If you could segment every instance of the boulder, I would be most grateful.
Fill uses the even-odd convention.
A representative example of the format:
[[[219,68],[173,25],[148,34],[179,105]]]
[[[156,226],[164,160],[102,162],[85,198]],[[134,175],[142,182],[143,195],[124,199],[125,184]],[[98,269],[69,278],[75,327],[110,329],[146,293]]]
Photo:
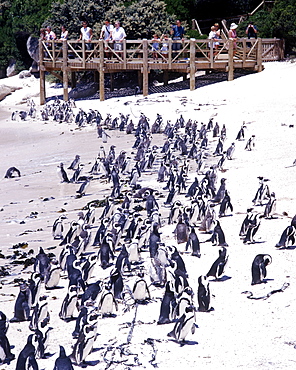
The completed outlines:
[[[69,98],[77,99],[84,98],[92,96],[97,93],[98,89],[98,84],[96,83],[90,83],[88,84],[79,86],[71,90],[69,94]]]
[[[7,77],[11,77],[17,74],[16,71],[16,64],[15,60],[11,60],[8,67],[7,67],[6,71],[6,75]]]
[[[17,87],[2,85],[0,85],[0,101],[4,99],[7,95],[9,95],[13,92],[17,90],[21,89],[21,87]]]
[[[27,78],[31,77],[31,75],[30,71],[26,70],[22,70],[24,71],[21,71],[18,75],[20,79]]]
[[[39,60],[39,41],[37,37],[30,36],[27,41],[27,45],[26,43],[28,53],[32,59],[36,62],[40,61]]]

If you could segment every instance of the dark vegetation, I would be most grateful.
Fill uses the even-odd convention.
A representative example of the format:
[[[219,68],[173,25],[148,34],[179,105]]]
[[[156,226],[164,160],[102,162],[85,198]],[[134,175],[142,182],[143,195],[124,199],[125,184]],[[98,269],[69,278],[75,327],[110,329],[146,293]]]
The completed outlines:
[[[197,31],[191,31],[191,19],[197,19],[204,34],[208,34],[210,25],[224,18],[230,23],[238,15],[246,15],[253,10],[260,4],[261,0],[143,0],[122,2],[115,5],[112,0],[65,0],[56,1],[48,0],[0,0],[0,77],[4,77],[3,72],[12,60],[17,61],[17,70],[28,68],[32,63],[26,51],[26,42],[29,35],[39,36],[40,26],[51,25],[59,37],[60,31],[60,25],[67,24],[71,37],[77,37],[82,19],[86,19],[92,27],[96,37],[106,17],[112,20],[120,19],[129,39],[146,38],[151,38],[154,33],[162,34],[169,31],[171,23],[177,18],[185,22],[187,31],[189,37],[198,37]],[[245,37],[244,30],[247,22],[252,19],[258,27],[260,37],[277,37],[286,39],[286,52],[291,54],[296,52],[296,0],[276,0],[267,3],[256,13],[240,25],[238,32],[239,36]]]

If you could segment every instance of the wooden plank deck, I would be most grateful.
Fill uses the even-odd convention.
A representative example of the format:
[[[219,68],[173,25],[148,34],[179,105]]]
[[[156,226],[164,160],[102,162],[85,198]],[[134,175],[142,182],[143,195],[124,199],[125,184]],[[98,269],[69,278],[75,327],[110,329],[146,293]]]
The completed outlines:
[[[237,68],[249,69],[260,72],[262,68],[262,62],[271,52],[273,61],[278,54],[282,53],[281,46],[278,39],[264,39],[264,44],[261,38],[254,40],[239,39],[236,44],[238,49],[234,50],[232,41],[223,39],[220,43],[218,51],[213,48],[213,40],[197,40],[193,39],[182,41],[168,41],[168,54],[157,52],[157,59],[152,59],[152,40],[123,40],[123,50],[119,52],[113,50],[112,44],[108,45],[108,56],[104,48],[104,42],[100,40],[91,42],[91,50],[88,50],[88,46],[84,41],[80,42],[69,40],[65,42],[50,41],[50,42],[39,41],[40,93],[40,103],[45,104],[45,72],[62,72],[64,95],[64,100],[68,100],[68,72],[74,73],[80,71],[97,71],[100,76],[99,81],[100,99],[104,100],[104,74],[127,71],[138,71],[142,74],[143,96],[148,95],[148,75],[151,70],[159,70],[177,72],[189,74],[191,91],[195,88],[195,73],[200,70],[217,70],[228,71],[228,80],[233,80],[233,71]],[[179,50],[173,52],[173,43],[179,44]]]

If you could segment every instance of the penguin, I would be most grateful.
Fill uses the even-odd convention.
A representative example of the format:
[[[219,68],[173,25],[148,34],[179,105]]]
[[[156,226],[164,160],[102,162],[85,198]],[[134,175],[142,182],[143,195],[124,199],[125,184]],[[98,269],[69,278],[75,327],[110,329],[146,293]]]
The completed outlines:
[[[60,345],[60,351],[59,356],[55,361],[54,369],[52,370],[74,370],[72,363],[70,359],[66,354],[64,347]]]
[[[248,140],[245,147],[245,150],[251,151],[255,146],[255,135],[252,135]]]
[[[238,132],[237,137],[236,135],[236,140],[244,140],[244,129],[247,127],[244,125],[244,121],[243,124]]]
[[[76,192],[77,193],[76,197],[79,198],[80,198],[85,195],[87,189],[90,183],[91,177],[88,177],[81,185],[79,188]]]
[[[219,217],[224,217],[226,212],[228,209],[229,208],[231,212],[233,212],[233,208],[230,197],[229,193],[226,189],[225,191],[224,198],[223,197],[222,201],[220,205],[219,212]]]
[[[184,243],[188,241],[188,229],[187,225],[183,222],[182,216],[179,216],[178,222],[174,232],[177,240],[178,245],[179,244]]]
[[[265,207],[264,213],[264,217],[270,219],[272,219],[276,209],[276,202],[275,193],[273,192],[271,192],[269,201],[268,202]]]
[[[209,282],[207,276],[200,275],[198,279],[198,289],[197,293],[198,299],[198,311],[202,312],[206,312],[213,311],[213,307],[210,307],[210,300],[211,296],[209,286]]]
[[[137,239],[133,239],[129,245],[128,244],[127,249],[129,257],[128,257],[131,264],[135,263],[139,263],[141,258],[140,252],[139,250],[138,241]]]
[[[38,302],[34,308],[29,327],[30,330],[34,331],[40,327],[38,326],[43,326],[47,325],[50,319],[48,308],[47,296],[40,296],[38,300]]]
[[[183,290],[182,292],[177,295],[177,304],[175,308],[174,314],[174,318],[175,320],[181,318],[185,312],[185,310],[188,306],[192,306],[193,304],[193,291],[191,287],[190,286],[186,286]]]
[[[186,195],[184,196],[187,197],[194,198],[196,195],[199,188],[199,183],[197,178],[195,177],[194,181],[193,182],[189,188]]]
[[[35,356],[37,344],[37,339],[35,335],[36,334],[30,334],[28,337],[27,342],[25,346],[19,354],[17,361],[16,368],[16,370],[26,370],[28,369],[37,370],[39,369]]]
[[[252,220],[250,221],[249,222],[246,235],[243,241],[244,244],[249,243],[255,243],[254,238],[254,237],[258,230],[261,222],[260,219],[264,217],[264,215],[256,214]]]
[[[211,241],[213,245],[224,246],[228,246],[225,239],[225,235],[223,231],[219,221],[216,221],[216,225],[215,226],[211,237],[210,240]]]
[[[295,245],[296,237],[296,231],[295,227],[291,225],[292,226],[288,226],[283,232],[278,243],[276,245],[277,248],[287,248],[289,244],[294,245]]]
[[[50,259],[46,253],[44,251],[42,247],[40,247],[39,252],[36,256],[35,259],[34,267],[34,271],[40,274],[42,282],[43,281],[44,281],[46,275],[47,275],[50,268]]]
[[[25,321],[29,320],[31,306],[32,298],[30,289],[26,282],[24,282],[20,284],[20,291],[16,300],[16,302],[14,308],[14,317],[9,321],[12,322],[18,322]]]
[[[53,225],[52,230],[53,239],[56,240],[63,239],[63,231],[64,229],[63,224],[63,220],[67,218],[66,217],[65,215],[61,215],[58,219],[55,220]]]
[[[216,147],[215,152],[212,154],[215,156],[220,156],[223,152],[223,141],[221,139],[220,137]]]
[[[100,247],[98,254],[100,260],[100,264],[103,269],[104,269],[108,268],[111,264],[110,263],[110,259],[111,257],[113,261],[115,258],[115,257],[112,250],[110,246],[110,238],[106,237],[105,237]]]
[[[166,201],[165,200],[164,205],[171,205],[172,201],[173,202],[178,191],[178,186],[176,186],[176,188],[173,186],[172,186],[169,191]]]
[[[89,306],[93,306],[94,305],[99,294],[102,290],[102,282],[103,281],[99,280],[94,283],[88,285],[85,291],[81,296],[81,306],[85,306],[85,305]]]
[[[128,253],[126,248],[127,247],[123,246],[116,260],[115,266],[118,271],[123,272],[126,270],[130,271],[131,269],[131,265],[128,257]]]
[[[28,280],[30,292],[31,292],[31,307],[33,307],[37,304],[40,292],[41,286],[41,276],[39,273],[35,272],[34,271],[31,275],[29,280]]]
[[[0,312],[0,364],[5,364],[6,362],[9,366],[10,362],[10,361],[14,360],[15,356],[15,355],[11,353],[11,349],[9,341],[6,335],[8,327],[8,323],[6,315],[1,311]]]
[[[68,287],[68,292],[62,303],[61,309],[59,315],[60,318],[65,321],[69,321],[73,319],[73,317],[74,311],[77,305],[78,295],[78,290],[77,286],[73,285],[72,285]]]
[[[63,163],[59,163],[61,164],[58,167],[58,168],[57,172],[60,179],[63,184],[63,182],[67,183],[70,183],[68,176],[64,168],[64,167]]]
[[[75,170],[77,169],[80,162],[80,155],[76,155],[74,159],[68,168],[69,169],[76,171]]]
[[[172,322],[173,317],[173,313],[175,309],[177,303],[176,302],[175,293],[170,281],[167,281],[166,283],[164,296],[163,296],[160,309],[160,313],[159,318],[157,322],[158,325],[167,324],[171,322]]]
[[[227,250],[225,247],[221,247],[219,251],[219,256],[213,264],[210,269],[206,276],[209,277],[211,276],[218,280],[221,278],[228,260]]]
[[[87,283],[89,279],[93,276],[93,272],[97,261],[98,260],[98,256],[94,254],[91,254],[86,257],[86,260],[83,265],[82,270],[83,280]]]
[[[110,272],[110,282],[112,286],[114,297],[117,299],[122,299],[123,284],[123,280],[120,270],[116,269]]]
[[[150,258],[154,258],[157,252],[158,246],[161,241],[159,229],[160,227],[160,225],[156,223],[155,225],[154,223],[149,239],[149,248]]]
[[[191,330],[192,335],[193,334],[195,333],[195,311],[193,306],[189,306],[185,308],[185,312],[182,316],[176,323],[172,331],[168,333],[168,337],[172,337],[175,339],[182,345],[184,345],[186,336],[188,335]]]
[[[84,325],[80,333],[76,343],[74,344],[73,351],[72,355],[70,357],[72,361],[73,358],[74,363],[78,365],[81,365],[85,360],[87,356],[91,353],[95,339],[96,339],[97,325],[91,324],[88,324]]]
[[[111,282],[109,282],[105,284],[105,290],[102,292],[98,307],[102,315],[102,317],[116,317],[113,313],[113,307],[114,305],[117,312],[118,310],[118,305],[116,300],[112,292],[112,284],[109,283]]]
[[[21,174],[19,170],[15,167],[10,167],[6,172],[5,176],[4,177],[4,178],[8,178],[21,177]]]
[[[192,256],[195,256],[199,258],[201,257],[200,250],[200,243],[194,227],[192,225],[191,230],[188,236],[188,241],[187,241],[185,250],[191,249],[192,251]]]
[[[230,147],[226,150],[226,156],[228,160],[232,160],[233,159],[233,155],[235,148],[235,143],[233,142]]]
[[[254,205],[262,205],[264,201],[265,200],[269,200],[270,198],[270,193],[268,185],[265,183],[269,181],[269,179],[266,179],[261,176],[258,177],[259,181],[259,187],[257,191],[253,200],[252,201]]]
[[[265,282],[264,279],[267,275],[266,268],[270,263],[271,265],[272,260],[271,256],[267,254],[258,254],[254,259],[253,261],[251,271],[252,269],[252,285],[259,284]]]
[[[176,263],[176,270],[178,270],[184,273],[186,276],[187,278],[187,273],[184,261],[181,256],[176,247],[171,247],[173,248],[173,252],[171,254],[170,258],[172,261]],[[176,271],[175,272],[176,274]]]
[[[45,288],[48,289],[52,289],[57,287],[59,283],[60,279],[61,271],[61,267],[58,262],[57,260],[52,258],[50,261],[50,267],[48,273],[45,278],[44,283],[45,281]]]
[[[226,187],[226,183],[225,185],[226,180],[227,179],[223,178],[220,180],[221,182],[220,186],[215,196],[212,200],[212,202],[216,203],[220,203],[224,197],[225,195]]]
[[[142,304],[148,302],[146,301],[151,299],[151,298],[149,290],[146,282],[144,278],[144,274],[145,273],[141,272],[137,274],[139,279],[137,279],[133,287],[133,296],[136,303],[138,303]]]
[[[253,208],[248,208],[247,210],[247,214],[241,226],[239,236],[244,237],[246,235],[249,225],[249,223],[253,220],[254,216],[253,212]]]

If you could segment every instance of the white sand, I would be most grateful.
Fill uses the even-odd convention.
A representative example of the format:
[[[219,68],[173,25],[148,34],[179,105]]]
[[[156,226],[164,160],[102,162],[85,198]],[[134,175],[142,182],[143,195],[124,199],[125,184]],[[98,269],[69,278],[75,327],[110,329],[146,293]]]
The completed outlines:
[[[295,253],[294,249],[280,250],[274,248],[281,234],[296,213],[295,200],[295,151],[295,123],[296,93],[293,85],[296,69],[296,65],[288,62],[267,63],[263,72],[242,77],[230,82],[222,82],[195,90],[153,95],[146,97],[129,97],[104,101],[79,101],[76,106],[87,111],[91,108],[99,110],[104,119],[109,112],[114,117],[121,113],[128,114],[136,124],[141,111],[154,122],[157,113],[161,113],[165,122],[169,119],[174,123],[181,113],[184,118],[206,123],[212,116],[221,125],[226,124],[227,134],[224,148],[228,148],[235,138],[242,123],[246,122],[246,139],[255,134],[255,148],[251,152],[243,150],[247,141],[237,142],[233,160],[225,163],[226,173],[219,173],[219,179],[225,176],[234,208],[233,216],[220,219],[228,245],[229,261],[224,274],[232,279],[210,283],[214,311],[210,313],[196,313],[196,333],[187,337],[191,344],[181,347],[166,336],[174,324],[157,326],[163,290],[151,287],[152,303],[138,308],[137,319],[143,323],[135,326],[130,350],[138,355],[143,368],[151,368],[151,346],[143,344],[145,339],[154,337],[157,350],[156,362],[160,369],[178,368],[235,369],[295,369],[295,347],[296,343],[294,318],[296,313],[295,296]],[[63,161],[67,167],[78,153],[88,172],[102,142],[97,137],[95,126],[77,130],[74,123],[70,124],[51,122],[45,123],[40,120],[17,122],[5,118],[0,120],[1,134],[0,146],[1,162],[0,222],[1,248],[3,255],[12,255],[12,245],[26,241],[37,254],[40,246],[46,248],[59,245],[51,237],[51,227],[61,208],[65,209],[68,218],[65,223],[67,230],[69,222],[77,218],[77,212],[92,199],[101,199],[110,194],[110,185],[98,180],[92,182],[85,197],[74,199],[78,184],[61,184],[56,173],[57,165]],[[258,187],[258,176],[268,177],[270,190],[275,192],[277,200],[277,219],[263,220],[255,238],[258,243],[245,246],[239,236],[239,228]],[[61,279],[62,289],[47,291],[51,318],[50,324],[53,328],[47,352],[54,354],[49,359],[38,360],[39,369],[52,369],[59,350],[58,344],[64,345],[68,355],[74,342],[71,335],[75,322],[66,323],[59,319],[58,314],[69,283]],[[94,346],[97,350],[87,357],[87,361],[101,360],[107,346],[125,343],[129,330],[124,324],[133,320],[134,311],[123,314],[121,304],[117,318],[99,319],[97,339]],[[196,296],[198,275],[206,274],[218,254],[218,247],[202,242],[200,259],[183,254],[189,276],[189,282]],[[0,308],[9,318],[13,317],[14,302],[20,289],[10,281],[18,277],[29,278],[32,268],[21,271],[21,267],[11,266],[11,275],[0,279]],[[18,104],[24,95],[32,96],[38,92],[39,80],[19,80],[15,77],[2,81],[7,85],[23,84],[23,88],[0,102],[2,118],[15,109],[21,110],[28,107]],[[274,261],[267,268],[267,283],[251,287],[251,263],[258,253],[269,253]],[[27,322],[10,324],[8,337],[17,358],[30,332]],[[125,148],[129,153],[135,137],[114,131],[109,133],[116,146],[116,155]],[[279,288],[286,282],[291,285],[282,293],[276,293],[266,300],[249,300],[242,292],[250,289],[257,297]],[[164,185],[155,182],[155,177],[148,171],[139,181],[142,186],[149,185],[162,191]],[[163,226],[161,235],[168,245],[175,244],[172,233],[173,226]],[[4,179],[4,174],[10,166],[19,168],[23,176],[19,179]],[[92,282],[109,273],[97,266]],[[155,135],[152,143],[161,145],[164,139],[163,135]],[[1,369],[15,369],[16,360],[9,365],[2,365]],[[105,369],[107,364],[101,362],[90,368]],[[217,140],[210,137],[210,147],[214,151]],[[205,241],[210,236],[199,232],[200,241]],[[11,260],[0,259],[0,265],[8,265]],[[110,368],[122,369],[127,368],[124,363]],[[60,247],[49,251],[57,254]],[[191,172],[189,184],[196,174]],[[37,218],[28,217],[38,211]],[[104,147],[109,150],[111,139]],[[256,207],[256,211],[263,211],[264,207]],[[96,228],[91,232],[94,238]],[[216,163],[218,157],[210,162]],[[52,95],[61,94],[54,91]]]

